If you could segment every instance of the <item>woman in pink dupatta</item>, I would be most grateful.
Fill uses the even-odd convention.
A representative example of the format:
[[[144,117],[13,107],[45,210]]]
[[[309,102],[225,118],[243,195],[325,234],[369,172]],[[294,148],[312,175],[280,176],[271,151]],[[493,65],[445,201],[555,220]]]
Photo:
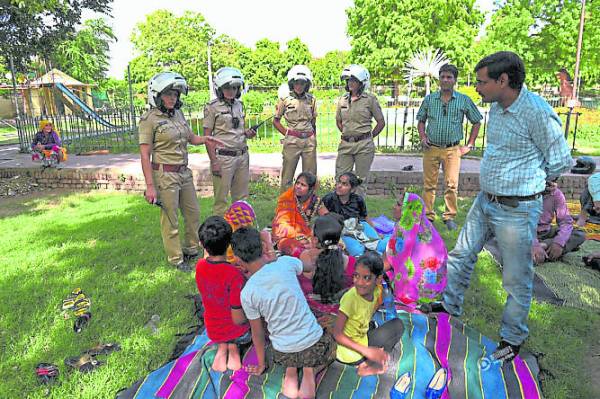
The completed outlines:
[[[416,193],[405,193],[402,203],[398,202],[397,206],[401,206],[401,215],[395,227],[387,246],[386,255],[390,268],[387,273],[394,286],[394,292],[396,300],[410,307],[414,307],[419,303],[431,302],[441,294],[446,285],[446,276],[447,250],[444,242],[432,223],[426,218],[424,202]]]

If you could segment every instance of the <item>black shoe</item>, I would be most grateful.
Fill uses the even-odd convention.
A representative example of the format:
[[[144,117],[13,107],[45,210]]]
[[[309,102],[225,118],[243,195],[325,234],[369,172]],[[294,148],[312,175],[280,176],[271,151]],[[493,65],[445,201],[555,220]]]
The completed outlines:
[[[449,314],[449,313],[445,308],[441,302],[434,302],[430,303],[427,303],[421,304],[418,308],[421,312],[426,314],[431,313],[444,313]]]
[[[492,357],[497,360],[505,362],[511,362],[518,354],[520,350],[520,345],[513,345],[503,340],[499,344],[496,350],[492,353]]]
[[[183,257],[183,261],[191,264],[195,264],[200,255],[200,253],[195,253],[197,254],[191,255],[184,254]]]
[[[458,227],[456,223],[451,219],[447,220],[445,220],[444,223],[449,231],[453,231],[457,229]]]
[[[183,261],[176,265],[175,266],[177,269],[183,272],[191,272],[193,269],[194,268],[192,264],[191,266],[190,263],[183,260],[185,261]]]

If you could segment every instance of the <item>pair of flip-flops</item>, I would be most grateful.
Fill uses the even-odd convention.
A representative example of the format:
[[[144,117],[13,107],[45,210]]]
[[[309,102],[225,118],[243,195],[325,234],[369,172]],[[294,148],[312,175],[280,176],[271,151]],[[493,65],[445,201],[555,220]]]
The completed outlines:
[[[81,355],[67,358],[64,362],[66,366],[77,370],[83,373],[90,372],[103,365],[106,362],[96,359],[96,356],[101,355],[107,355],[115,351],[120,351],[121,349],[120,345],[115,343],[108,343],[106,344],[100,344],[81,353]]]
[[[86,295],[80,288],[77,288],[71,292],[66,299],[63,300],[62,306],[62,310],[65,311],[65,315],[68,316],[68,311],[72,311],[75,316],[80,316],[88,312],[91,306],[91,301]]]
[[[44,385],[54,383],[58,378],[59,374],[59,370],[57,366],[53,364],[49,363],[38,363],[35,368],[36,375],[40,383]]]
[[[91,318],[91,314],[90,310],[91,306],[91,301],[80,288],[77,288],[71,292],[67,298],[63,300],[62,307],[63,313],[65,318],[69,318],[71,311],[76,318],[74,325],[74,331],[77,333],[81,332],[84,327],[88,323]]]

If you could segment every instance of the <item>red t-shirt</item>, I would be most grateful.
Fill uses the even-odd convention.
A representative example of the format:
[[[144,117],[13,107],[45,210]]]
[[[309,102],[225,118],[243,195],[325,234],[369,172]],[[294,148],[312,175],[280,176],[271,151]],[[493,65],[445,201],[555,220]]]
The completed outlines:
[[[205,259],[200,259],[196,266],[196,282],[204,307],[204,320],[208,337],[215,342],[225,342],[238,338],[247,332],[249,328],[248,324],[240,326],[234,324],[231,315],[231,309],[241,309],[240,293],[244,285],[244,278],[241,272],[232,265],[226,262],[215,263]]]

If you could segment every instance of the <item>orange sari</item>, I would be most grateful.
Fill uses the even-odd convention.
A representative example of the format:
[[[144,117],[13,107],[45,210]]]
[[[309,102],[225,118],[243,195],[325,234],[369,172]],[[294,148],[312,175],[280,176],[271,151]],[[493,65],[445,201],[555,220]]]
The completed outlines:
[[[310,220],[317,214],[321,204],[320,198],[315,194],[311,194],[307,200],[303,203],[299,202],[294,193],[294,187],[291,187],[279,196],[274,219],[272,223],[272,233],[273,239],[280,251],[287,255],[298,257],[305,248],[302,242],[305,238],[309,240],[312,236],[312,230],[310,226]]]

